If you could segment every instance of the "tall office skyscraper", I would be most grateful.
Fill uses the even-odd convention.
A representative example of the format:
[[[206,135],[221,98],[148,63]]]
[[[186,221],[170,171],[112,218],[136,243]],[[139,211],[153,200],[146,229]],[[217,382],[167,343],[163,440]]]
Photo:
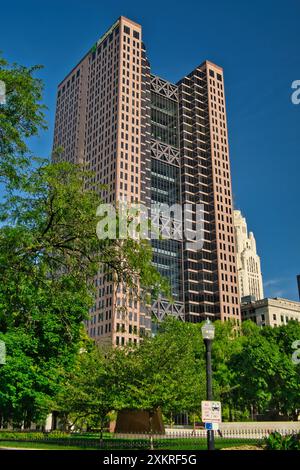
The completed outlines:
[[[63,146],[62,158],[72,162],[85,162],[95,173],[94,182],[105,183],[107,190],[102,191],[101,197],[104,202],[114,203],[125,198],[129,201],[142,201],[148,208],[152,203],[192,205],[184,223],[196,227],[196,203],[203,204],[202,219],[204,231],[204,245],[201,250],[183,240],[152,240],[154,265],[171,281],[174,302],[160,297],[148,310],[139,301],[129,298],[124,285],[116,293],[111,281],[101,271],[96,279],[97,295],[87,327],[90,335],[97,340],[118,345],[138,341],[142,335],[150,333],[152,315],[161,320],[167,315],[194,322],[207,318],[232,319],[239,323],[240,315],[233,218],[231,185],[223,74],[223,69],[207,60],[177,83],[173,84],[152,74],[143,41],[141,26],[121,16],[58,86],[56,117],[53,148]]]
[[[235,209],[234,214],[235,236],[236,240],[238,274],[240,294],[241,297],[252,296],[257,300],[264,299],[263,288],[262,275],[261,271],[260,258],[257,254],[256,247],[256,242],[252,232],[248,233],[246,219],[242,216],[241,211]]]

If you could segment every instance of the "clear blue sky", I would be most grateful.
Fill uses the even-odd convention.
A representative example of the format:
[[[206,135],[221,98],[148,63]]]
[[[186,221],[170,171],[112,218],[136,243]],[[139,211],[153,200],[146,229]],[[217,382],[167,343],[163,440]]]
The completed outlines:
[[[241,209],[247,218],[248,226],[256,235],[258,250],[261,256],[266,296],[281,296],[297,300],[296,274],[300,273],[300,216],[299,212],[300,138],[300,107],[291,103],[291,82],[300,78],[300,0],[245,0],[183,1],[155,0],[144,3],[140,1],[64,0],[1,2],[0,48],[7,59],[27,65],[43,64],[45,68],[39,75],[45,80],[45,102],[48,107],[49,130],[33,143],[33,149],[38,155],[50,155],[54,117],[56,86],[108,27],[122,14],[143,25],[143,36],[154,73],[175,82],[207,58],[224,67],[231,155],[232,175],[235,206]]]

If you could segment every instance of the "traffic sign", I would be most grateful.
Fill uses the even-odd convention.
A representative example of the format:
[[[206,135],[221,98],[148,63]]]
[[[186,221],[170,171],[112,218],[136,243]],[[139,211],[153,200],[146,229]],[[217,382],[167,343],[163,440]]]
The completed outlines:
[[[208,430],[218,430],[219,428],[219,423],[215,422],[209,422],[211,423],[205,422],[205,429]]]
[[[203,401],[201,402],[202,414],[202,421],[205,423],[219,423],[222,421],[221,414],[221,402],[217,401]]]

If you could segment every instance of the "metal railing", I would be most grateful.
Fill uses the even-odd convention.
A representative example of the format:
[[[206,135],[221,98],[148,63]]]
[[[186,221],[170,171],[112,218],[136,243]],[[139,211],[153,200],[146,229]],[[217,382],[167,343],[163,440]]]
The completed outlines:
[[[202,429],[193,430],[169,430],[164,434],[131,433],[115,434],[105,433],[101,441],[99,433],[69,433],[59,437],[55,436],[56,433],[35,431],[12,431],[0,430],[0,445],[6,442],[14,442],[23,443],[27,442],[41,444],[52,444],[58,447],[60,446],[104,449],[108,450],[112,449],[151,449],[182,450],[186,449],[193,450],[202,450],[206,449],[206,431]],[[251,429],[227,429],[220,432],[215,432],[215,441],[217,449],[236,447],[243,445],[257,446],[261,446],[269,435],[274,432],[274,429],[264,429],[255,428]],[[286,435],[297,434],[297,430],[285,429],[280,429],[276,430],[282,435]]]

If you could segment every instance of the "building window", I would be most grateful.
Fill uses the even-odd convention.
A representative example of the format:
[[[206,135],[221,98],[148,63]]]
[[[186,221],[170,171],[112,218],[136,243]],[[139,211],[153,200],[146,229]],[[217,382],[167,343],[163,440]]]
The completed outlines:
[[[130,34],[130,28],[126,26],[124,26],[124,33],[129,34]]]
[[[139,36],[139,32],[135,31],[133,31],[133,37],[137,39],[139,39],[140,35]]]
[[[214,77],[215,76],[214,71],[210,69],[209,71],[209,75],[212,77]]]
[[[175,101],[160,95],[153,92],[151,94],[151,134],[154,139],[173,146],[176,147],[178,146],[178,105]]]

